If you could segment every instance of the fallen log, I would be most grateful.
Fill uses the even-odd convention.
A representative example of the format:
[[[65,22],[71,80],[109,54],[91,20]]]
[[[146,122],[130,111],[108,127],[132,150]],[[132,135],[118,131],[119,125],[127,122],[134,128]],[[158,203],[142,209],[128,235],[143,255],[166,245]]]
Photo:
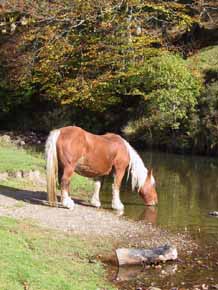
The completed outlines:
[[[119,267],[120,266],[127,265],[148,264],[160,262],[164,262],[169,260],[173,260],[177,259],[178,255],[177,250],[174,246],[166,245],[155,248],[149,249],[124,248],[120,248],[116,250],[116,253]]]

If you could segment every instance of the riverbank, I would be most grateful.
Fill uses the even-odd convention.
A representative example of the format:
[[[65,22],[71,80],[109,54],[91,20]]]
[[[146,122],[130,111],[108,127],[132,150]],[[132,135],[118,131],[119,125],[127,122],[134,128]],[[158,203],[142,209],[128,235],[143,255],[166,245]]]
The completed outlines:
[[[189,255],[191,249],[196,247],[195,243],[190,240],[187,236],[177,233],[173,234],[141,222],[135,222],[126,218],[119,216],[113,211],[102,209],[97,209],[90,206],[86,199],[80,200],[75,197],[76,205],[73,211],[61,207],[55,208],[47,206],[45,187],[41,185],[37,185],[25,180],[19,181],[15,179],[9,179],[11,180],[1,181],[0,190],[0,221],[4,221],[5,217],[12,218],[14,222],[23,228],[31,228],[33,224],[37,227],[37,232],[43,239],[42,249],[47,247],[46,244],[53,235],[56,242],[53,251],[58,251],[59,255],[59,259],[63,260],[63,265],[71,263],[66,257],[67,253],[61,255],[59,247],[63,240],[67,242],[69,250],[75,252],[74,243],[70,244],[71,239],[80,245],[76,253],[79,257],[84,256],[85,251],[85,258],[78,262],[81,268],[81,272],[77,278],[71,277],[68,282],[68,288],[64,288],[52,287],[52,289],[75,289],[73,290],[96,289],[97,285],[101,289],[123,289],[117,280],[115,286],[111,283],[107,282],[105,269],[109,266],[103,266],[102,261],[114,259],[115,249],[119,247],[137,247],[141,248],[154,247],[165,244],[171,244],[176,246],[180,256]],[[86,286],[73,286],[77,279],[82,279],[87,267],[91,264],[99,264],[99,268],[96,272],[95,278],[97,282],[90,281],[87,288],[82,288]],[[25,278],[26,283],[31,285],[31,275]],[[20,238],[21,232],[15,229],[16,237]],[[47,289],[44,285],[36,289]],[[20,270],[18,266],[15,270],[18,274]],[[10,269],[5,274],[10,276]],[[6,248],[6,253],[11,250]],[[35,289],[30,287],[24,289]],[[75,259],[74,254],[71,259]],[[61,261],[59,267],[61,267],[62,263]],[[10,231],[10,227],[6,230]],[[93,271],[92,266],[90,271]]]
[[[145,247],[154,247],[168,243],[176,245],[180,251],[181,250],[190,249],[190,245],[182,235],[175,235],[171,234],[166,231],[156,228],[151,225],[133,221],[120,216],[118,212],[102,209],[97,209],[93,207],[85,200],[78,199],[78,197],[74,198],[76,205],[74,210],[68,210],[62,207],[62,206],[54,208],[47,206],[45,187],[28,184],[21,185],[21,189],[8,186],[6,186],[7,182],[1,183],[0,192],[0,215],[5,216],[10,216],[19,219],[32,219],[36,221],[41,225],[49,228],[63,231],[82,236],[92,240],[100,240],[103,238],[110,240],[115,245]]]
[[[119,215],[115,211],[103,209],[97,209],[90,206],[89,199],[91,197],[92,187],[89,179],[81,178],[77,175],[71,188],[72,192],[72,197],[76,202],[75,210],[71,211],[60,206],[56,208],[49,207],[47,203],[46,190],[46,186],[43,180],[45,179],[43,171],[44,162],[41,154],[34,153],[34,159],[29,151],[8,146],[0,147],[2,165],[0,168],[1,173],[8,168],[7,173],[11,170],[13,174],[8,174],[6,178],[0,181],[0,219],[5,225],[5,216],[10,219],[9,225],[4,226],[5,231],[11,232],[16,243],[13,252],[16,257],[16,248],[20,248],[20,243],[23,235],[28,236],[28,229],[32,229],[33,225],[37,227],[36,234],[42,241],[36,251],[49,251],[48,239],[54,235],[56,242],[52,247],[54,253],[58,252],[58,263],[62,264],[71,272],[71,267],[79,267],[78,276],[69,276],[67,272],[60,275],[62,280],[66,278],[66,287],[59,288],[61,281],[57,282],[57,286],[52,286],[52,289],[95,290],[96,288],[103,289],[123,289],[121,284],[117,280],[114,287],[112,282],[107,282],[105,269],[108,269],[108,265],[104,266],[103,261],[114,260],[114,252],[117,247],[137,247],[141,248],[154,247],[165,244],[171,244],[176,246],[180,256],[190,255],[190,251],[196,247],[195,243],[187,236],[177,233],[171,233],[143,222],[134,221]],[[6,281],[8,281],[4,289],[14,288],[19,289],[51,289],[43,284],[39,285],[35,288],[33,280],[34,274],[28,272],[28,266],[21,268],[26,273],[20,281],[17,277],[22,274],[19,265],[15,264],[14,269],[8,268],[0,278]],[[23,173],[21,177],[16,175],[17,170],[32,170],[36,168],[40,169],[41,180],[32,180]],[[88,270],[87,277],[92,277],[92,271],[95,271],[94,282],[91,278],[90,283],[77,285],[77,279],[82,280]],[[52,273],[52,265],[42,259],[42,254],[37,258],[42,261],[44,268],[48,267],[48,271]],[[63,250],[63,256],[60,251],[60,243],[69,239],[68,249]],[[75,251],[75,243],[80,245],[75,255],[73,253],[70,261],[66,252]],[[32,251],[30,244],[30,251],[27,254],[29,260],[35,253],[35,247]],[[6,255],[10,257],[11,249],[6,247],[4,251]],[[16,277],[5,279],[5,276],[11,276],[11,271],[16,272]],[[10,223],[15,223],[18,229],[10,229]],[[71,264],[76,258],[77,266]],[[24,288],[24,281],[29,286],[29,288]],[[5,243],[3,234],[1,243]],[[17,283],[20,285],[15,287],[13,283]],[[38,277],[39,281],[45,279]],[[77,261],[78,256],[82,258]],[[110,277],[110,281],[115,280]],[[55,259],[52,263],[56,264]],[[37,243],[38,238],[34,241]],[[56,275],[59,275],[58,270]]]

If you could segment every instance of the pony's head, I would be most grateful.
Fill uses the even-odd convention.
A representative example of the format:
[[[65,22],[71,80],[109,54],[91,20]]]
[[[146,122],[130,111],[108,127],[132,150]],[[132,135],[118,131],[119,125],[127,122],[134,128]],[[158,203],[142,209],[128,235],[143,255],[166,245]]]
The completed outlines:
[[[147,175],[146,179],[143,186],[140,188],[139,189],[139,193],[142,198],[147,206],[156,205],[158,202],[158,198],[157,193],[155,187],[155,181],[153,176],[152,169],[149,169]]]

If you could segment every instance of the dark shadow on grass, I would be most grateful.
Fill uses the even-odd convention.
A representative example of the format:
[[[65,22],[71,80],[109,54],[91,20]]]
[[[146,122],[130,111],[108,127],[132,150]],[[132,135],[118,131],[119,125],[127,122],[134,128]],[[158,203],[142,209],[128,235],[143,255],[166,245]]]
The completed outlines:
[[[6,196],[10,198],[16,199],[18,201],[22,201],[27,203],[36,204],[47,206],[51,206],[48,204],[47,197],[47,193],[43,191],[36,191],[24,190],[6,186],[0,185],[0,195],[2,195]],[[76,198],[73,197],[74,202],[83,206],[92,207],[94,207],[86,201]],[[63,208],[63,207],[60,202],[60,196],[58,196],[58,202],[57,206],[61,208]]]

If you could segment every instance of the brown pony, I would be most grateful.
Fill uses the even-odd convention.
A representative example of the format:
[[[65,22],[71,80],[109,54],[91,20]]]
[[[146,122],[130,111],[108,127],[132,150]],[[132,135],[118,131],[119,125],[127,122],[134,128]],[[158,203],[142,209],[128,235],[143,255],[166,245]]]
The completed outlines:
[[[112,208],[118,210],[123,210],[124,207],[119,196],[119,191],[125,172],[128,166],[128,177],[131,172],[132,182],[132,190],[137,189],[144,201],[146,205],[153,205],[157,204],[157,194],[155,188],[155,182],[152,174],[152,170],[147,170],[144,165],[142,160],[130,144],[118,135],[110,133],[103,135],[95,135],[75,126],[71,126],[51,131],[46,143],[47,175],[47,184],[48,200],[51,206],[55,206],[57,201],[56,192],[56,181],[58,175],[61,186],[61,199],[63,206],[72,209],[74,206],[74,202],[69,196],[69,189],[70,179],[74,171],[83,176],[94,178],[95,182],[95,186],[94,193],[91,200],[91,204],[96,207],[100,207],[101,205],[99,197],[99,193],[101,185],[101,177],[107,175],[113,170],[114,176],[114,183],[112,186]]]

